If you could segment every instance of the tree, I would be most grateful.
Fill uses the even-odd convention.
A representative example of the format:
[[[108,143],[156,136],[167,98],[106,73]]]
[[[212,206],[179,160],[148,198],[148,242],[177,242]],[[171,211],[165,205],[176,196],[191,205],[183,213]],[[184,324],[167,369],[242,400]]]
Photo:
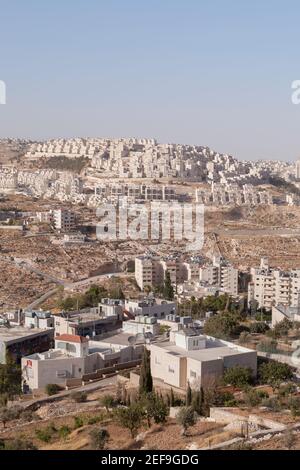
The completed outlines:
[[[281,382],[283,382],[292,379],[293,375],[292,368],[287,364],[282,363],[273,361],[269,361],[261,364],[258,369],[258,373],[260,380],[263,384],[268,384],[275,388],[279,386]]]
[[[192,390],[189,382],[188,382],[186,394],[186,406],[190,407],[192,403]]]
[[[153,388],[153,381],[151,372],[150,357],[150,352],[145,348],[144,350],[141,367],[140,373],[139,384],[139,389],[140,395],[145,394],[152,392]]]
[[[127,408],[122,408],[117,410],[116,415],[119,422],[121,426],[129,430],[132,438],[134,438],[136,434],[142,423],[144,416],[144,411],[139,403],[133,403]]]
[[[109,409],[114,407],[115,405],[115,400],[113,396],[109,394],[105,394],[100,400],[101,405],[105,407],[107,412],[109,412]]]
[[[153,419],[156,424],[165,423],[166,419],[168,415],[168,407],[165,403],[162,397],[152,392],[146,396],[141,400],[141,404],[143,407],[148,424],[149,429],[151,426],[151,420]]]
[[[2,422],[3,426],[4,429],[5,427],[7,422],[12,421],[19,418],[21,411],[19,407],[14,406],[14,407],[0,409],[0,421]]]
[[[275,325],[274,330],[276,338],[279,338],[283,336],[287,336],[289,331],[289,330],[293,328],[293,323],[287,319],[285,317],[285,319]]]
[[[170,300],[170,301],[174,299],[174,290],[171,281],[171,279],[169,271],[166,271],[165,276],[163,292],[163,295],[166,300]]]
[[[173,389],[171,387],[170,396],[170,406],[173,407],[175,406],[175,398]]]
[[[195,410],[191,407],[181,407],[176,417],[176,420],[178,424],[182,427],[182,435],[186,437],[187,429],[190,427],[194,426],[196,423]]]
[[[199,415],[203,415],[203,413],[204,391],[202,387],[200,389],[195,391],[193,394],[192,403],[192,407],[197,414]]]
[[[110,436],[107,430],[103,428],[99,428],[101,429],[95,429],[90,432],[91,446],[93,450],[104,450],[108,441]]]
[[[7,354],[6,359],[6,364],[0,364],[0,395],[6,395],[8,399],[12,399],[16,396],[21,394],[21,379],[22,375],[20,366],[16,364],[16,363],[10,354]]]
[[[223,380],[226,385],[233,385],[231,386],[242,388],[250,384],[252,380],[252,372],[251,368],[246,368],[239,366],[234,366],[236,367],[226,369],[223,376]]]
[[[226,313],[222,314],[219,314],[212,317],[207,320],[204,326],[204,333],[209,336],[211,336],[222,339],[230,339],[235,333],[239,324],[237,318],[231,314]]]

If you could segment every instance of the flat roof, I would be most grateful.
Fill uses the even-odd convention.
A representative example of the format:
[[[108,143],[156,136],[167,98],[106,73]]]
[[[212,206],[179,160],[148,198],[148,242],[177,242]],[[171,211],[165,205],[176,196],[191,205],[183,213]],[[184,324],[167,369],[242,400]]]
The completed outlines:
[[[167,342],[155,343],[152,345],[165,350],[165,352],[174,356],[183,357],[187,357],[201,362],[214,360],[228,356],[238,355],[243,354],[247,352],[256,352],[253,350],[248,350],[244,348],[240,348],[234,345],[232,347],[224,345],[222,346],[215,346],[209,345],[205,349],[191,350],[187,350],[183,348],[178,347],[174,342]]]
[[[122,333],[124,332],[111,336],[110,336],[104,339],[100,339],[99,341],[96,340],[95,342],[110,344],[125,346],[129,346],[130,344],[128,341],[129,338],[134,336],[133,335],[132,333]]]
[[[50,332],[48,331],[55,331],[52,329],[46,329],[48,330],[33,328],[35,329],[31,329],[23,327],[15,327],[11,328],[1,327],[0,330],[0,341],[3,342],[8,343],[13,342],[20,341],[24,339],[32,337],[37,336],[43,333],[46,334]]]

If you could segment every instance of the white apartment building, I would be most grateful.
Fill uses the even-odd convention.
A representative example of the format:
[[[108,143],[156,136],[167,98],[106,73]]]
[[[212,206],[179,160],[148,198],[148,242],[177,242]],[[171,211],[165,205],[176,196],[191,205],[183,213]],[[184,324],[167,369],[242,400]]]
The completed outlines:
[[[148,287],[151,288],[155,286],[163,284],[167,270],[169,272],[172,284],[175,286],[185,280],[186,271],[180,258],[178,257],[170,257],[167,259],[162,259],[158,257],[150,256],[142,256],[135,258],[135,275],[136,281],[141,290],[143,290]]]
[[[135,275],[136,281],[141,290],[155,286],[163,283],[167,271],[169,272],[172,284],[178,286],[186,281],[191,282],[199,281],[207,285],[213,286],[217,286],[224,292],[234,296],[238,296],[238,270],[221,257],[214,257],[212,264],[201,265],[200,263],[188,262],[183,262],[180,257],[171,257],[167,259],[160,259],[159,257],[145,256],[140,256],[135,259]]]
[[[206,285],[219,286],[223,292],[233,296],[238,296],[238,270],[234,268],[231,264],[222,258],[214,256],[212,264],[204,266],[200,268],[199,277],[200,283],[206,283]]]
[[[293,270],[289,272],[284,272],[279,269],[270,268],[267,258],[262,258],[260,268],[256,269],[256,268],[251,269],[251,273],[252,281],[249,285],[248,292],[248,301],[249,305],[253,301],[257,301],[259,308],[264,308],[271,310],[273,306],[279,305],[297,307],[299,303],[300,289],[300,270]]]
[[[153,377],[161,380],[167,384],[177,388],[186,389],[188,381],[192,388],[198,389],[202,386],[212,386],[217,380],[221,378],[225,370],[237,366],[251,368],[254,378],[257,372],[257,353],[255,351],[238,346],[235,344],[223,341],[210,337],[200,335],[194,330],[190,328],[186,328],[178,331],[175,330],[170,332],[170,341],[158,343],[154,343],[150,345],[151,357],[151,371]]]
[[[148,317],[152,317],[160,319],[165,318],[169,315],[173,315],[176,314],[177,308],[176,304],[177,303],[159,299],[144,299],[142,300],[125,300],[125,313],[128,312],[134,317],[139,316]]]
[[[149,333],[153,336],[159,336],[160,326],[157,321],[157,318],[153,317],[139,315],[133,320],[129,320],[123,323],[123,331],[130,334],[135,335],[139,335],[137,334],[144,335]]]

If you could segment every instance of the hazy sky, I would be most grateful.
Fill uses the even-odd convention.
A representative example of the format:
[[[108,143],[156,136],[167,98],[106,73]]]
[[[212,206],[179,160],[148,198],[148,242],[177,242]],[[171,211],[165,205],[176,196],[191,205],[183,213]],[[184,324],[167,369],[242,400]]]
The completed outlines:
[[[300,107],[291,103],[291,82],[300,78],[300,4],[299,0],[166,0],[0,0],[0,80],[5,80],[7,87],[7,105],[0,105],[0,136],[40,138],[82,136],[105,136],[109,137],[132,136],[156,137],[159,141],[207,145],[218,151],[230,153],[241,159],[272,158],[292,160],[300,155]]]

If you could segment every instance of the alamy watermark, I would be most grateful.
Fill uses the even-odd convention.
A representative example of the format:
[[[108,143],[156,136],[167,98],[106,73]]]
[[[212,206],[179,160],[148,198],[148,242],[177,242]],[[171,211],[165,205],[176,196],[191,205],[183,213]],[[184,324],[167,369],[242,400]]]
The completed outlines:
[[[291,87],[293,91],[291,97],[292,103],[296,105],[299,105],[300,103],[300,80],[294,80],[292,83]]]
[[[4,81],[0,80],[0,105],[5,105],[6,103],[6,85]]]
[[[202,249],[204,242],[204,204],[182,204],[177,202],[169,203],[152,202],[148,205],[144,204],[105,204],[98,208],[96,213],[99,220],[97,224],[97,239],[101,241],[126,241],[130,240],[151,241],[157,241],[186,242],[186,251],[197,251]]]

